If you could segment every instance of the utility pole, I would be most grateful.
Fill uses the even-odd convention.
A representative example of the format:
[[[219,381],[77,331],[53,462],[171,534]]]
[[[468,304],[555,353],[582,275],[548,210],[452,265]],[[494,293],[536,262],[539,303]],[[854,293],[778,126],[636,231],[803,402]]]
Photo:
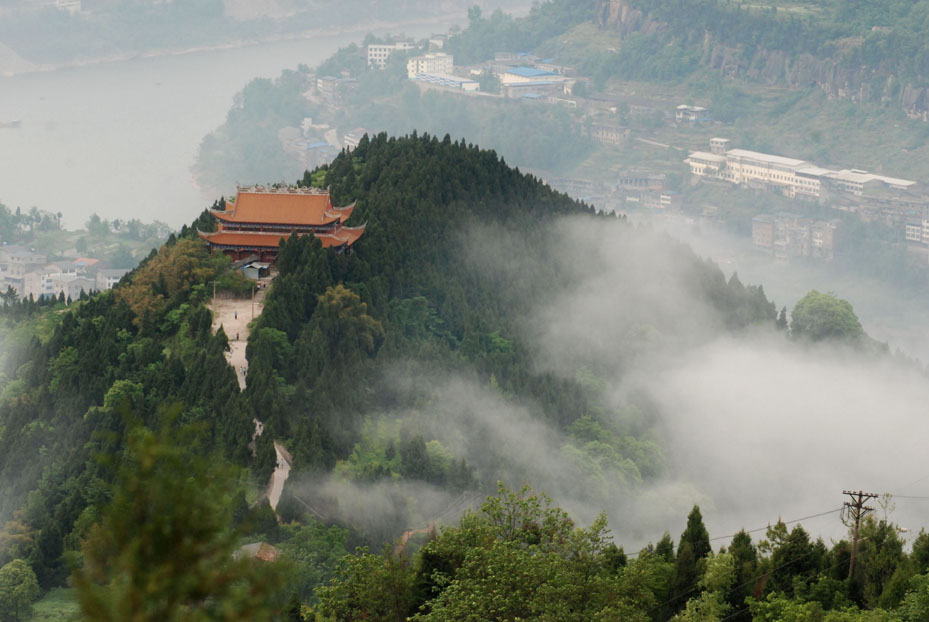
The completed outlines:
[[[849,579],[853,576],[859,533],[860,519],[866,513],[874,510],[875,508],[863,505],[869,500],[879,496],[874,493],[868,493],[843,490],[843,494],[849,496],[851,501],[845,501],[842,511],[842,520],[849,527],[851,520],[854,520],[853,544],[851,553],[849,571]]]

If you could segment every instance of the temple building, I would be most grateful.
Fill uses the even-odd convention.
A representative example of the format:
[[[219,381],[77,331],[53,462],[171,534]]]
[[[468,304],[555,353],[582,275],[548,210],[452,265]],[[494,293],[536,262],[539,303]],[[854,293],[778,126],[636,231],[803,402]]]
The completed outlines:
[[[227,201],[225,210],[209,210],[218,222],[217,232],[198,232],[201,237],[208,242],[211,252],[218,250],[237,260],[256,255],[261,262],[275,262],[281,238],[312,233],[322,242],[323,247],[334,247],[341,251],[349,249],[363,234],[365,226],[349,227],[343,225],[353,212],[354,204],[343,207],[333,207],[329,191],[313,188],[286,188],[238,187],[236,198]]]

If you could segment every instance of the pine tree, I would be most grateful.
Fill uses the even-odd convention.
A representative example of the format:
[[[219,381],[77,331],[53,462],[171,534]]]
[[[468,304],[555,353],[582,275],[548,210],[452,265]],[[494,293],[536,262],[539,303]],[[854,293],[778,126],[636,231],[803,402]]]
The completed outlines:
[[[782,331],[786,331],[788,327],[788,323],[786,306],[783,306],[777,318],[776,325],[777,329]]]

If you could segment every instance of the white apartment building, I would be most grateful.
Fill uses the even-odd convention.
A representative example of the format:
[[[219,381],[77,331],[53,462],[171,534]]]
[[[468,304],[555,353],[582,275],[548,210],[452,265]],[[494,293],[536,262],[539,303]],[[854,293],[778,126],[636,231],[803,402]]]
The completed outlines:
[[[408,78],[412,79],[421,74],[429,74],[448,75],[453,73],[453,56],[448,54],[439,52],[410,58],[407,63]]]
[[[728,149],[728,139],[714,138],[710,140],[711,152],[697,151],[690,153],[686,161],[694,175],[717,178],[737,184],[759,183],[780,188],[789,197],[801,196],[820,197],[823,183],[827,182],[839,190],[861,196],[866,188],[888,188],[894,190],[908,190],[917,182],[883,176],[856,169],[838,171],[819,167],[803,160],[740,149]]]
[[[111,289],[117,284],[118,284],[122,277],[130,271],[129,269],[102,269],[97,271],[95,278],[96,291],[105,291]]]
[[[21,279],[29,271],[45,264],[47,259],[46,256],[18,246],[0,246],[0,271],[6,276],[16,279]]]
[[[27,299],[30,295],[35,299],[42,297],[57,297],[63,293],[66,299],[70,297],[73,301],[79,298],[82,291],[88,294],[97,290],[95,279],[72,273],[49,273],[43,272],[30,272],[24,276],[22,297]]]
[[[390,56],[394,51],[404,51],[412,49],[416,46],[409,42],[400,42],[392,44],[369,44],[366,49],[368,66],[376,66],[382,69],[385,67]]]

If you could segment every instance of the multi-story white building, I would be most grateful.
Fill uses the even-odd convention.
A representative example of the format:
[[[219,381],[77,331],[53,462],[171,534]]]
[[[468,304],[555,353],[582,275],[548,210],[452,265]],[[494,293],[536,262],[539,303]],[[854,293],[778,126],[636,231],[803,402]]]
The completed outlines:
[[[129,269],[102,269],[97,271],[95,278],[96,291],[105,291],[111,289],[117,284],[118,284],[122,277],[129,272]]]
[[[349,150],[352,150],[356,148],[365,134],[374,135],[374,133],[369,131],[362,127],[357,127],[350,131],[344,134],[342,142],[344,147]]]
[[[14,279],[21,279],[28,272],[36,268],[45,264],[47,260],[46,256],[18,246],[0,246],[0,270],[4,275]]]
[[[395,51],[404,51],[412,49],[416,46],[409,42],[399,42],[391,44],[371,44],[366,47],[367,59],[368,66],[376,66],[381,69],[385,68],[391,54]]]
[[[824,183],[839,190],[861,196],[867,188],[884,188],[900,191],[910,190],[917,182],[878,175],[855,169],[838,171],[823,168],[802,160],[741,149],[728,149],[728,139],[715,138],[710,140],[711,152],[698,151],[690,153],[686,161],[694,175],[717,178],[737,184],[761,184],[780,188],[787,196],[794,197],[800,195],[819,197]]]
[[[408,59],[407,66],[408,77],[412,79],[421,74],[427,74],[450,75],[453,71],[453,56],[448,54],[439,52],[415,57]]]
[[[51,276],[52,296],[57,297],[63,293],[66,299],[77,300],[80,296],[82,292],[89,294],[96,291],[96,283],[94,279],[75,274],[61,274]]]

